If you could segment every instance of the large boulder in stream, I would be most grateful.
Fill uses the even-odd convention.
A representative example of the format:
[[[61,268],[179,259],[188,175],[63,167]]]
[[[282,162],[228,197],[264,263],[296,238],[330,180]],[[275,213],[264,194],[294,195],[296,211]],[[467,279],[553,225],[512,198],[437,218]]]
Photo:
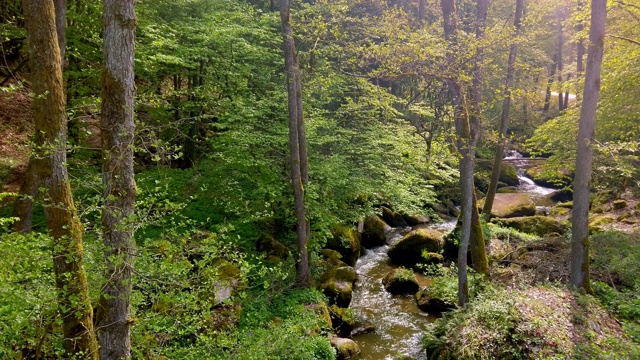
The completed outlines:
[[[386,291],[394,295],[400,295],[415,294],[419,289],[419,285],[416,277],[412,270],[402,268],[398,268],[392,270],[384,277],[382,281]]]
[[[441,251],[443,244],[443,234],[437,230],[422,228],[408,233],[388,250],[388,255],[391,261],[396,264],[407,267],[412,267],[419,263],[423,260],[422,252],[429,253],[437,253]]]
[[[424,224],[426,224],[430,222],[430,218],[425,216],[419,215],[412,215],[404,214],[403,212],[402,216],[406,223],[410,226],[414,226]]]
[[[339,225],[332,228],[331,231],[332,237],[328,239],[325,248],[337,251],[341,255],[344,262],[350,266],[355,266],[356,262],[360,255],[360,240],[359,235],[355,230],[343,225]]]
[[[497,218],[509,218],[525,216],[532,216],[536,214],[536,205],[528,194],[516,193],[498,193],[495,194],[493,206],[491,212],[492,217]],[[478,208],[481,210],[484,205],[484,199],[478,201]]]
[[[329,339],[331,344],[336,350],[337,359],[342,360],[355,359],[359,355],[361,351],[358,345],[353,340],[346,338],[336,337],[334,336]]]
[[[327,269],[321,278],[320,288],[327,297],[328,297],[330,304],[335,304],[344,308],[348,307],[352,299],[353,285],[357,277],[355,269],[342,261],[332,258],[328,258],[323,264]]]
[[[385,233],[390,227],[381,219],[376,215],[369,215],[364,221],[363,230],[361,240],[361,245],[366,248],[371,248],[384,245],[386,242],[386,237]]]
[[[522,232],[543,236],[550,233],[564,234],[568,230],[568,226],[562,222],[551,217],[545,216],[528,216],[524,217],[519,217],[504,219],[492,219],[492,222],[500,226],[512,228]]]

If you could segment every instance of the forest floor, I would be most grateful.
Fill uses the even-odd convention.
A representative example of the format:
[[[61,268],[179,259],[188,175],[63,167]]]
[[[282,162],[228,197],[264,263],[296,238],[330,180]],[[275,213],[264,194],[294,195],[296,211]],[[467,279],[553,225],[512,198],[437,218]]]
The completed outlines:
[[[0,182],[2,185],[2,191],[7,192],[17,192],[27,167],[29,155],[29,138],[33,132],[33,128],[31,100],[28,89],[17,89],[19,90],[6,92],[0,90],[0,117]]]

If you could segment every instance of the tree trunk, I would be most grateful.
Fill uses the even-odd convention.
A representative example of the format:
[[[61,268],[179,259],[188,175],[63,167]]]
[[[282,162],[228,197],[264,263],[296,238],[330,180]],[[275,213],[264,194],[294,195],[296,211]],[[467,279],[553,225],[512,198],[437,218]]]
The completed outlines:
[[[483,210],[484,219],[488,222],[491,218],[491,213],[496,191],[506,144],[506,134],[508,126],[511,97],[511,89],[513,85],[518,44],[515,41],[511,46],[508,59],[507,70],[505,81],[505,97],[503,102],[500,125],[500,137],[496,151],[489,188],[488,189]],[[516,0],[516,9],[514,19],[514,25],[515,31],[514,35],[516,39],[520,36],[521,22],[524,4],[524,0]]]
[[[14,209],[14,217],[19,219],[13,226],[14,230],[21,233],[29,232],[32,228],[33,213],[38,192],[39,183],[36,173],[37,163],[38,159],[31,156],[23,182],[20,189],[20,195],[16,202]],[[56,32],[60,54],[62,70],[64,69],[65,61],[66,37],[66,0],[55,0],[54,5],[55,14]]]
[[[280,11],[283,35],[283,46],[287,79],[290,144],[291,167],[295,204],[295,210],[297,222],[297,237],[299,257],[297,265],[297,281],[299,286],[306,287],[311,286],[311,275],[307,245],[309,237],[308,223],[306,219],[303,182],[306,182],[306,169],[303,170],[303,165],[307,163],[307,159],[301,159],[301,155],[306,153],[306,143],[301,148],[300,141],[305,140],[304,133],[304,124],[301,125],[302,113],[301,85],[299,84],[300,76],[295,55],[295,46],[292,28],[290,24],[290,0],[280,0]]]
[[[426,0],[418,0],[418,19],[420,23],[424,22],[426,15]]]
[[[583,62],[584,54],[585,52],[584,41],[581,37],[576,44],[577,51],[576,64],[576,76],[578,79],[582,77],[584,69]],[[584,22],[580,20],[576,26],[576,32],[582,32],[584,28]],[[584,9],[584,4],[582,0],[578,0],[578,12],[582,12],[583,7]],[[580,100],[580,93],[579,88],[576,92],[576,100]]]
[[[133,226],[131,222],[135,204],[136,188],[134,178],[134,97],[135,93],[134,72],[134,53],[136,18],[134,8],[134,0],[105,0],[103,4],[104,64],[102,75],[102,97],[101,116],[103,161],[104,203],[102,211],[102,226],[106,265],[106,282],[103,288],[98,315],[98,333],[100,345],[100,359],[105,360],[129,359],[131,355],[130,328],[130,300],[132,288],[131,280],[135,248],[133,241]]]
[[[570,279],[571,286],[591,292],[589,268],[589,249],[588,226],[589,199],[592,168],[596,112],[600,89],[600,76],[603,57],[603,48],[605,32],[606,12],[606,0],[591,0],[591,26],[589,34],[589,44],[584,86],[583,99],[581,106],[577,144],[577,151],[575,177],[573,189],[574,193],[574,204],[572,218],[571,260]]]
[[[557,62],[558,89],[558,107],[559,111],[564,111],[564,103],[561,88],[562,84],[563,72],[563,31],[562,20],[563,20],[560,14],[558,17],[558,27]]]
[[[88,294],[87,278],[83,264],[82,230],[73,201],[66,166],[66,118],[60,55],[57,39],[53,1],[34,1],[22,0],[28,37],[32,85],[34,95],[33,105],[35,128],[35,157],[39,159],[35,165],[36,173],[41,185],[46,189],[43,200],[47,226],[53,239],[53,253],[54,271],[63,325],[65,351],[68,356],[98,359],[98,349],[93,326],[93,313]]]
[[[555,75],[558,62],[558,58],[557,54],[553,56],[553,62],[551,67],[546,90],[545,97],[543,112],[548,112],[550,108],[551,91],[551,87],[553,83]]]

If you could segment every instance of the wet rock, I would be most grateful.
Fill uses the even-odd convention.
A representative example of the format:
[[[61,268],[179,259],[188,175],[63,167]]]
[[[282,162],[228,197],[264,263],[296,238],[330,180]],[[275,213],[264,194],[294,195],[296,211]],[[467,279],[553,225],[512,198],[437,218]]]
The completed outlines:
[[[334,250],[341,254],[344,262],[351,266],[355,266],[356,262],[360,255],[360,241],[359,234],[354,230],[342,225],[339,225],[332,228],[331,232],[332,236],[327,242],[326,247],[328,249]]]
[[[410,226],[414,226],[424,224],[430,223],[430,219],[428,217],[419,215],[412,215],[402,214],[402,216],[406,223]]]
[[[342,260],[342,255],[338,252],[334,250],[330,249],[324,249],[320,251],[321,255],[326,259],[329,259]]]
[[[359,323],[354,327],[349,336],[353,337],[364,334],[371,333],[375,332],[376,328],[374,324],[364,321],[366,322]]]
[[[547,234],[555,232],[555,233],[564,234],[569,228],[562,222],[551,217],[543,216],[526,216],[524,217],[519,217],[503,219],[492,219],[492,222],[500,226],[512,228],[522,232],[543,236]]]
[[[422,264],[428,265],[435,264],[439,264],[443,262],[444,261],[444,257],[443,255],[439,253],[429,252],[423,252],[422,257],[422,261],[419,262]]]
[[[336,350],[337,360],[343,360],[354,359],[359,355],[361,351],[359,347],[353,340],[347,338],[333,337],[329,339],[331,344]]]
[[[361,240],[361,245],[366,248],[371,248],[384,245],[386,242],[386,237],[385,233],[389,226],[381,219],[376,215],[371,215],[366,218],[364,222],[363,230]]]
[[[613,201],[613,209],[616,210],[620,210],[626,208],[628,205],[626,201],[621,199],[620,199]]]
[[[499,177],[499,181],[504,183],[509,186],[518,186],[520,182],[518,176],[517,171],[514,166],[508,163],[502,162],[500,169],[501,169]]]
[[[497,193],[494,198],[494,203],[491,211],[492,217],[499,218],[507,218],[536,215],[536,207],[530,196],[528,194],[514,193]],[[484,199],[478,201],[478,208],[481,210],[484,205]]]
[[[332,305],[329,309],[330,318],[332,327],[336,332],[339,336],[346,337],[350,336],[350,335],[354,329],[358,325],[350,309],[340,307],[336,305]]]
[[[417,304],[419,309],[425,312],[432,314],[439,314],[453,310],[458,307],[453,303],[448,302],[442,299],[434,298],[429,295],[427,290],[423,290],[416,294],[416,298]]]
[[[282,259],[286,259],[289,257],[290,253],[289,249],[284,245],[277,240],[270,234],[263,233],[258,240],[257,245],[257,250],[266,254],[270,256]]]
[[[383,220],[390,226],[393,227],[404,227],[408,226],[407,222],[405,221],[403,217],[400,213],[394,212],[390,209],[387,207],[383,206],[381,207]]]
[[[443,234],[437,230],[429,229],[419,229],[411,231],[407,234],[399,241],[390,248],[388,252],[388,256],[393,263],[403,266],[412,267],[423,260],[422,253],[427,252],[437,253],[442,249],[443,243]]]
[[[402,268],[398,268],[391,271],[384,277],[382,281],[386,291],[394,295],[399,295],[414,294],[420,289],[414,273],[410,270]]]
[[[341,307],[348,307],[352,299],[353,285],[357,277],[357,275],[354,268],[339,260],[333,259],[329,259],[323,264],[328,268],[322,276],[320,288],[327,297],[328,297],[330,304],[335,304]]]

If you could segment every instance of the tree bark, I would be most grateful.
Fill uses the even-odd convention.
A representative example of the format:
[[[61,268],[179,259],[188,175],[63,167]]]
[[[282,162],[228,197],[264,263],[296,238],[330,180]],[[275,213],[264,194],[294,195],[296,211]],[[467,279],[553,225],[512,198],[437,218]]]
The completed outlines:
[[[558,17],[558,32],[557,55],[557,63],[558,89],[558,107],[559,111],[563,111],[565,109],[564,104],[561,88],[562,84],[563,72],[563,42],[564,44],[563,35],[563,27],[562,22],[563,20],[561,14]]]
[[[18,198],[14,206],[14,217],[20,219],[14,223],[13,227],[16,232],[25,233],[31,231],[32,227],[33,213],[38,193],[39,184],[36,172],[38,158],[31,157],[28,164],[26,174],[20,189]],[[55,14],[56,32],[60,54],[62,70],[64,68],[65,60],[66,38],[66,0],[55,0],[54,4]]]
[[[134,0],[105,0],[103,4],[104,64],[102,75],[102,95],[101,118],[103,162],[104,203],[102,211],[102,226],[106,265],[106,282],[103,288],[98,315],[98,333],[100,345],[100,359],[105,360],[129,359],[131,355],[130,330],[130,300],[132,288],[131,278],[134,266],[133,262],[135,249],[131,219],[134,212],[136,189],[134,178],[134,97],[135,93],[134,72],[134,60],[136,17],[134,9]]]
[[[295,210],[297,222],[297,238],[299,258],[297,265],[297,282],[299,286],[306,287],[311,286],[311,275],[307,245],[309,237],[308,223],[306,217],[304,194],[304,184],[306,180],[306,170],[302,169],[307,162],[306,158],[302,159],[301,155],[306,155],[306,142],[301,148],[300,141],[306,141],[304,134],[304,124],[301,125],[302,113],[301,85],[299,84],[300,76],[296,60],[293,30],[290,24],[290,0],[280,0],[280,12],[283,35],[283,46],[287,81],[288,97],[289,127],[290,138],[289,139],[291,163],[292,185],[294,192]]]
[[[61,315],[63,320],[64,344],[67,356],[98,359],[98,348],[94,332],[92,307],[89,299],[86,275],[83,263],[82,230],[73,201],[66,166],[66,118],[60,53],[56,33],[54,1],[36,1],[22,0],[28,37],[31,73],[34,98],[33,105],[35,128],[35,157],[39,159],[35,165],[36,173],[41,185],[46,189],[43,200],[47,226],[53,239],[53,252],[54,272]]]
[[[553,61],[552,65],[550,69],[550,73],[548,79],[547,85],[543,110],[545,113],[549,111],[550,107],[551,91],[551,87],[553,83],[558,63],[558,57],[556,53],[553,57]]]
[[[574,193],[574,204],[572,218],[571,260],[570,279],[571,286],[591,292],[589,268],[589,249],[588,226],[589,199],[593,157],[593,147],[595,132],[595,124],[597,105],[599,99],[601,66],[602,66],[606,16],[606,0],[591,0],[591,26],[589,34],[590,41],[588,50],[583,98],[581,106],[577,144],[577,151],[575,177],[573,189]]]
[[[418,0],[418,19],[420,23],[424,22],[426,15],[426,0]]]
[[[517,40],[511,45],[508,59],[507,70],[505,81],[505,97],[503,101],[499,133],[500,137],[496,151],[489,188],[488,189],[483,210],[484,219],[488,222],[491,218],[491,212],[497,188],[503,158],[506,145],[506,134],[508,126],[511,100],[511,89],[513,85],[518,44]],[[514,19],[514,35],[516,39],[520,36],[521,22],[524,4],[524,0],[516,0],[516,7]]]

